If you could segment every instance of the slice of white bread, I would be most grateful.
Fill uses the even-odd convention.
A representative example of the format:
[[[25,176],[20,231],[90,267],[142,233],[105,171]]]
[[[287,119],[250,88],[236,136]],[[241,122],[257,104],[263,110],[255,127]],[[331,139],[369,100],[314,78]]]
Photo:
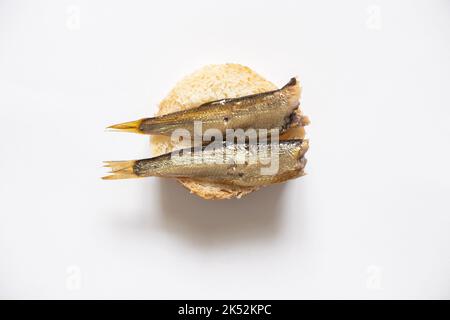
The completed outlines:
[[[187,109],[193,108],[207,102],[224,98],[235,98],[252,94],[274,90],[278,87],[266,80],[249,68],[238,64],[222,64],[220,65],[208,65],[189,75],[176,84],[166,97],[161,101],[157,115],[161,115]],[[257,190],[257,187],[240,187],[202,182],[186,178],[178,179],[178,181],[193,193],[205,199],[225,199],[238,198]],[[180,144],[176,146],[171,143],[170,137],[160,136],[151,136],[152,152],[154,156],[172,151],[175,147],[179,148]],[[308,119],[302,116],[302,126],[290,129],[279,139],[303,139],[305,134],[303,126],[308,124]]]

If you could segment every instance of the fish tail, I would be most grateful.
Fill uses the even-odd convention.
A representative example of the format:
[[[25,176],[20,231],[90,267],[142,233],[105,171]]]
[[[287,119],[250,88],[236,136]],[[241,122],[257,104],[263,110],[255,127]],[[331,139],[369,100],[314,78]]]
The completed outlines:
[[[110,126],[106,129],[112,129],[112,131],[119,131],[136,133],[143,134],[165,134],[164,130],[164,126],[176,122],[176,120],[171,117],[167,117],[161,116],[163,117],[144,118],[139,120],[122,123]]]
[[[111,170],[111,175],[105,176],[101,178],[105,180],[123,179],[136,178],[140,177],[135,173],[134,167],[136,162],[135,160],[131,160],[129,161],[104,161],[104,167],[110,168]]]
[[[141,130],[141,126],[142,122],[146,119],[142,119],[134,121],[133,121],[117,124],[107,127],[107,129],[111,129],[113,131],[127,132],[138,133],[143,134],[144,133],[142,129]]]

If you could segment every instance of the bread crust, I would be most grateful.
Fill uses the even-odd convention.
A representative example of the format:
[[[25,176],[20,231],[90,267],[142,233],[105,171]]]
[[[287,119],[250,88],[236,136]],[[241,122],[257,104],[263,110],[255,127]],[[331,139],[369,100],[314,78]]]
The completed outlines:
[[[178,111],[194,108],[202,104],[207,102],[224,98],[235,98],[252,94],[274,90],[278,87],[247,67],[237,64],[221,64],[219,65],[208,65],[193,73],[187,76],[176,84],[166,97],[160,103],[157,115],[161,115]],[[206,199],[216,200],[223,199],[240,198],[258,189],[258,187],[242,187],[203,182],[192,179],[185,178],[181,178],[177,180],[192,193]],[[151,149],[154,156],[172,151],[176,146],[171,143],[170,137],[160,136],[151,136]],[[304,128],[301,126],[287,131],[280,139],[295,138],[304,138]],[[302,120],[304,125],[308,123],[307,117]]]

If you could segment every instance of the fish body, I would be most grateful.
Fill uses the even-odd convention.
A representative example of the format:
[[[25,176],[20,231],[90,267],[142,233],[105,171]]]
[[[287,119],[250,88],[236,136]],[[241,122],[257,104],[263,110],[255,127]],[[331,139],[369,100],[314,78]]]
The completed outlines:
[[[262,186],[285,181],[303,175],[303,169],[306,163],[304,156],[308,148],[308,140],[285,140],[278,143],[256,144],[245,143],[229,144],[225,142],[219,142],[206,146],[183,149],[152,158],[139,160],[106,162],[108,167],[112,168],[112,175],[104,177],[104,179],[122,179],[155,176],[177,178],[190,178],[200,181],[212,182],[244,187],[255,186]]]
[[[187,129],[192,137],[196,135],[194,121],[201,121],[203,131],[210,129],[217,129],[224,135],[227,129],[265,129],[269,130],[278,128],[280,135],[292,126],[298,125],[299,120],[298,115],[295,111],[298,109],[301,90],[297,80],[293,77],[285,86],[277,90],[236,98],[219,100],[206,103],[195,108],[172,113],[156,117],[142,119],[135,121],[114,125],[108,128],[118,130],[145,134],[170,136],[176,129]]]

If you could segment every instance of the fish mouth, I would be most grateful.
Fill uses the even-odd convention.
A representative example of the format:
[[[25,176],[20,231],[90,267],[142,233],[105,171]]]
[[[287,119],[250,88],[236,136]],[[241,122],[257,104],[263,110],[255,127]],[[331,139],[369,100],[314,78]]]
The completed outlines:
[[[306,165],[307,161],[307,160],[304,156],[302,157],[298,160],[298,165],[297,163],[298,167],[297,170],[303,171]]]
[[[309,140],[307,139],[305,139],[301,141],[299,148],[296,155],[297,160],[297,164],[296,169],[298,170],[302,170],[305,168],[307,161],[306,157],[305,159],[305,154],[306,154],[309,148]]]
[[[286,94],[288,99],[289,105],[290,105],[294,108],[296,108],[299,106],[299,102],[301,95],[301,88],[296,78],[292,78],[281,90],[283,90]]]
[[[309,148],[309,140],[307,139],[303,139],[300,146],[300,155],[303,156],[305,155]]]
[[[287,116],[285,117],[284,122],[282,126],[281,131],[284,132],[289,129],[295,127],[304,126],[304,124],[303,117],[298,110],[298,105],[297,108]]]

